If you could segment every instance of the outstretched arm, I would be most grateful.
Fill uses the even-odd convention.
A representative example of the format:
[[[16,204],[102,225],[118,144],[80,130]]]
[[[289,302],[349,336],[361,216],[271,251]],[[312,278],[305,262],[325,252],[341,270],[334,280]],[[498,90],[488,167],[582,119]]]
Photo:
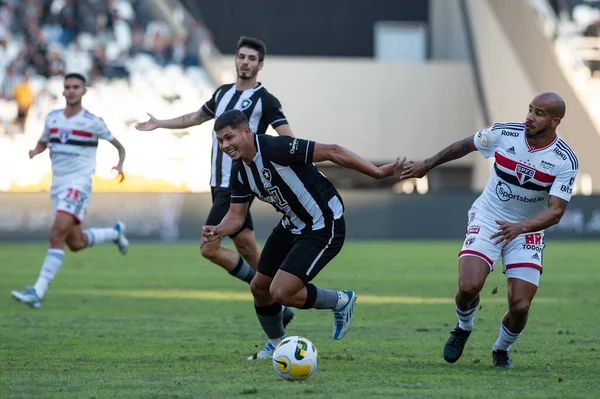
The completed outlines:
[[[338,145],[321,144],[315,142],[312,158],[313,162],[330,161],[340,166],[356,170],[368,176],[379,179],[391,176],[404,164],[405,158],[401,160],[398,158],[395,162],[378,167],[358,155],[343,147]]]
[[[468,136],[461,140],[457,141],[439,152],[435,155],[423,161],[417,162],[409,161],[405,167],[401,175],[401,179],[416,178],[420,178],[426,175],[429,171],[435,167],[450,161],[462,158],[472,152],[476,151],[477,149],[474,143],[474,136]]]
[[[150,119],[148,121],[136,124],[135,129],[143,131],[150,131],[157,128],[174,129],[179,129],[199,125],[214,118],[202,106],[198,111],[179,116],[171,119],[160,120],[149,114]]]

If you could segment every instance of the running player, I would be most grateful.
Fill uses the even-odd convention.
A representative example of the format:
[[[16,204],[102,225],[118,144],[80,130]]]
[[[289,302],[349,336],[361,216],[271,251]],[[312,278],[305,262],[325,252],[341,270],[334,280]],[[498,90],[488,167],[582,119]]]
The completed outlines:
[[[271,358],[275,347],[285,336],[282,305],[305,309],[332,309],[334,314],[333,339],[340,340],[351,326],[356,295],[352,290],[338,291],[321,288],[309,283],[340,252],[345,239],[344,207],[341,197],[335,188],[312,162],[328,161],[356,170],[374,178],[383,178],[393,175],[404,161],[397,160],[393,163],[378,167],[340,146],[323,144],[312,141],[289,137],[276,137],[254,134],[244,114],[236,109],[221,114],[215,122],[215,129],[220,147],[233,160],[231,206],[220,224],[204,226],[202,245],[207,245],[238,230],[243,224],[249,208],[249,201],[254,196],[272,205],[276,210],[284,215],[267,240],[258,265],[257,273],[250,285],[258,319],[269,340],[265,347],[249,359]]]
[[[266,53],[266,46],[255,38],[241,37],[237,45],[235,64],[237,75],[237,82],[220,86],[212,96],[198,111],[167,120],[159,120],[150,115],[150,120],[136,125],[136,129],[146,131],[158,128],[179,129],[201,124],[214,118],[231,109],[241,110],[249,121],[251,129],[258,134],[264,134],[270,124],[279,135],[293,136],[289,125],[278,99],[268,92],[262,84],[257,82],[258,72],[262,69]],[[256,242],[250,212],[239,230],[228,235],[234,242],[237,253],[221,246],[220,239],[200,246],[203,257],[222,267],[235,277],[249,284],[254,276],[260,254],[260,250]],[[207,225],[215,225],[221,222],[229,208],[231,190],[230,186],[231,160],[220,149],[216,138],[216,134],[213,130],[211,191],[213,204],[206,221]],[[286,309],[284,318],[286,326],[293,317],[293,312]]]
[[[113,137],[103,120],[82,108],[82,97],[86,94],[85,79],[81,74],[72,73],[65,76],[63,94],[66,100],[66,109],[52,111],[46,117],[44,130],[35,148],[29,151],[29,157],[33,158],[49,148],[53,175],[51,190],[52,203],[55,217],[50,233],[50,244],[38,278],[34,286],[23,291],[12,291],[12,296],[17,300],[34,308],[40,307],[49,285],[62,265],[64,256],[64,243],[75,252],[109,241],[114,242],[122,254],[126,254],[129,243],[125,236],[125,224],[118,220],[114,227],[82,229],[82,225],[90,199],[92,190],[92,176],[95,172],[97,147],[99,139],[107,140],[118,150],[119,162],[113,169],[117,171],[122,182],[124,178],[122,167],[125,157],[125,149],[119,141]]]
[[[501,323],[498,339],[493,346],[492,356],[495,367],[512,368],[508,350],[518,339],[526,325],[530,305],[539,285],[545,241],[544,230],[559,222],[567,207],[578,171],[578,160],[572,149],[557,135],[556,130],[565,114],[566,106],[559,94],[549,92],[537,95],[530,104],[525,123],[513,122],[496,124],[449,146],[434,156],[422,162],[409,162],[404,168],[401,178],[421,178],[434,167],[459,158],[477,150],[486,158],[495,157],[494,169],[483,192],[469,210],[466,238],[459,254],[459,283],[455,300],[458,323],[444,347],[444,359],[450,363],[457,362],[473,329],[475,313],[479,305],[481,291],[488,275],[493,270],[498,260],[502,258],[508,286],[508,309]]]

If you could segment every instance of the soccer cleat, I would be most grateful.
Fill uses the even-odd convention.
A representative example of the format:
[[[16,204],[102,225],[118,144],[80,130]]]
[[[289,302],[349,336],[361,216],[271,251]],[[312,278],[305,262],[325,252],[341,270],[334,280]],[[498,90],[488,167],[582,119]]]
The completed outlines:
[[[492,353],[493,362],[495,367],[502,368],[510,369],[513,368],[512,362],[511,361],[509,357],[508,351],[498,350],[494,350]]]
[[[350,328],[352,323],[353,313],[354,306],[357,298],[354,292],[350,290],[346,290],[348,291],[344,291],[348,296],[348,303],[342,308],[337,310],[333,310],[334,315],[333,334],[333,340],[339,340],[343,338]]]
[[[472,331],[463,330],[457,325],[455,329],[449,334],[451,334],[444,347],[443,356],[445,360],[449,363],[454,363],[461,357],[466,343]]]
[[[29,288],[23,291],[12,290],[11,296],[21,303],[26,304],[33,308],[41,308],[41,298],[37,294],[34,288]]]
[[[117,238],[114,242],[117,246],[120,253],[124,255],[127,254],[128,250],[129,242],[125,235],[125,224],[121,221],[117,221],[114,227],[114,229],[118,231],[119,234]]]
[[[267,342],[267,343],[263,349],[251,356],[246,359],[250,360],[267,359],[272,359],[275,348],[274,347],[270,342]]]
[[[288,324],[294,319],[294,312],[289,307],[285,306],[283,308],[283,313],[282,317],[283,325],[284,329],[286,329]]]

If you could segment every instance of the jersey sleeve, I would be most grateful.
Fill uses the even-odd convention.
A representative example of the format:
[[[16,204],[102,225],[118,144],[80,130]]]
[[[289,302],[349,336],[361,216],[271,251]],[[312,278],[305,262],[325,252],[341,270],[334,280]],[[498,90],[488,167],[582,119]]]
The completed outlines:
[[[283,112],[282,106],[280,102],[276,97],[271,94],[267,92],[267,94],[264,99],[263,110],[263,114],[266,120],[274,129],[280,126],[288,124],[287,119]]]
[[[550,195],[558,197],[567,201],[570,201],[572,194],[573,188],[578,172],[578,168],[573,168],[571,164],[568,164],[557,174],[549,192]]]
[[[204,104],[202,108],[206,113],[212,117],[215,117],[216,113],[216,109],[217,101],[216,101],[218,94],[222,88],[223,87],[219,87],[213,94],[209,100]]]
[[[241,204],[249,202],[252,198],[253,194],[250,188],[246,182],[248,180],[243,177],[244,172],[242,169],[240,162],[234,162],[232,166],[231,183],[231,203],[236,203]]]
[[[478,131],[474,136],[474,144],[478,151],[486,158],[490,158],[495,154],[498,143],[499,130],[494,130],[492,126]]]
[[[289,166],[295,164],[312,164],[315,141],[286,136],[277,136],[271,138],[273,144],[269,149],[269,156],[274,162],[284,166]]]
[[[43,131],[40,138],[39,137],[39,141],[46,143],[48,143],[50,139],[50,134],[49,117],[47,116],[45,120],[44,125]]]
[[[102,118],[98,118],[97,121],[94,133],[99,139],[103,139],[109,141],[113,140],[115,138],[114,137],[108,128],[106,124]]]

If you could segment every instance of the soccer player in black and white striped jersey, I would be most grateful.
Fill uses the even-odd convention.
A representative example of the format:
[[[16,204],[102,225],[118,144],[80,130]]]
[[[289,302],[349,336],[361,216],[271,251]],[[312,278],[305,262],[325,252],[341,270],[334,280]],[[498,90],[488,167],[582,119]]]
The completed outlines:
[[[244,113],[249,121],[251,129],[258,134],[264,134],[270,124],[278,134],[284,136],[293,136],[292,132],[279,100],[271,94],[266,89],[257,79],[265,58],[266,47],[261,41],[253,38],[241,37],[237,45],[235,64],[237,75],[237,82],[220,86],[206,103],[197,111],[171,119],[159,120],[150,115],[150,120],[136,125],[137,130],[149,131],[157,128],[178,129],[199,125],[220,115],[227,110],[236,109]],[[230,234],[238,253],[221,247],[219,240],[201,247],[201,252],[204,257],[226,269],[232,275],[249,283],[254,276],[260,255],[260,250],[256,242],[250,213],[239,230]],[[213,132],[211,189],[213,205],[205,223],[212,225],[218,224],[226,214],[229,208],[231,190],[230,187],[231,159],[223,154],[218,145],[215,132]],[[293,317],[293,312],[286,309],[285,316],[286,325]]]
[[[221,114],[214,124],[220,148],[233,159],[231,205],[227,214],[218,225],[208,225],[203,228],[203,245],[207,245],[238,230],[243,224],[249,208],[249,201],[254,196],[271,205],[284,216],[267,240],[251,287],[258,319],[269,341],[264,348],[248,359],[260,359],[271,358],[275,348],[285,335],[282,305],[305,309],[330,309],[334,312],[333,339],[342,339],[351,325],[356,296],[352,290],[341,291],[331,290],[315,286],[311,282],[324,267],[341,251],[345,238],[344,206],[340,195],[332,184],[317,168],[313,162],[329,161],[344,167],[354,169],[373,178],[391,177],[405,162],[398,159],[393,163],[378,167],[340,146],[323,144],[298,138],[257,135],[253,133],[244,114],[236,109]]]

